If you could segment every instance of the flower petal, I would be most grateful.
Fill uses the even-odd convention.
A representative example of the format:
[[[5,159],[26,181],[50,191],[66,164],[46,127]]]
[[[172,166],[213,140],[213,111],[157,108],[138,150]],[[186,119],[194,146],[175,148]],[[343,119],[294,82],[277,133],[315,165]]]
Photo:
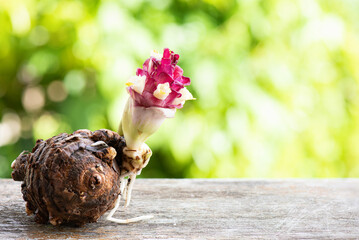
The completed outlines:
[[[181,95],[181,96],[175,99],[174,100],[172,103],[174,105],[182,105],[186,102],[184,101],[190,100],[194,100],[195,98],[194,99],[191,93],[190,93],[186,87],[182,88],[179,92]]]
[[[171,88],[172,90],[177,92],[184,87],[183,84],[180,83],[176,81],[171,84]]]
[[[167,82],[163,84],[158,84],[156,89],[153,94],[155,97],[161,100],[164,100],[171,92],[172,91],[168,82]]]
[[[182,76],[181,82],[182,82],[184,86],[186,86],[190,85],[190,81],[191,83],[190,78]]]
[[[177,65],[176,65],[174,70],[173,77],[174,79],[181,78],[183,74],[183,72],[182,68]]]
[[[173,78],[171,76],[164,72],[162,72],[157,76],[156,81],[158,84],[162,84],[168,82],[166,83],[171,83],[173,82]]]
[[[146,77],[145,75],[143,76],[133,76],[127,81],[126,85],[128,86],[135,91],[140,94],[142,94],[143,91],[145,86]]]

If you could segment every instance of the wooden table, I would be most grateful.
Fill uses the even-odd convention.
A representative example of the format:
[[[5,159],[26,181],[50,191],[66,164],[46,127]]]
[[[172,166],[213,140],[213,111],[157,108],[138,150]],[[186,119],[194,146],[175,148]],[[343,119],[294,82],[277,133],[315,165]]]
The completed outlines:
[[[98,223],[88,224],[81,228],[63,227],[36,224],[33,220],[33,216],[27,216],[20,191],[20,183],[4,178],[0,183],[0,239],[87,239],[91,238],[102,239],[110,238],[127,239],[299,239],[359,239],[359,179],[303,180],[279,180],[199,179],[138,179],[135,184],[131,205],[126,209],[118,210],[114,217],[126,218],[149,214],[154,214],[155,218],[126,225],[120,225],[106,221],[103,216]]]

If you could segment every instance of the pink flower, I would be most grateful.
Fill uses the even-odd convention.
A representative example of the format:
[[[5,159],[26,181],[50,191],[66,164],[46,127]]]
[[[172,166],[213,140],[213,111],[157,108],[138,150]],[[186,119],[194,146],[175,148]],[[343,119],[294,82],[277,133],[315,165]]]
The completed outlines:
[[[143,69],[137,69],[136,76],[131,77],[126,84],[128,87],[127,89],[130,96],[124,110],[119,132],[124,135],[128,149],[133,150],[137,150],[141,148],[148,137],[154,133],[158,129],[165,119],[174,117],[175,113],[178,108],[182,108],[185,101],[194,99],[192,95],[185,86],[190,85],[190,79],[183,76],[183,70],[177,64],[179,55],[166,48],[162,57],[158,52],[153,52],[150,58],[145,61],[143,65]]]
[[[183,76],[183,70],[177,64],[179,57],[179,55],[165,47],[162,58],[156,51],[143,63],[143,69],[139,68],[137,69],[136,76],[132,77],[127,83],[128,87],[127,89],[130,95],[134,100],[136,105],[147,107],[174,108],[182,108],[186,100],[194,99],[191,93],[186,88],[190,83],[190,78]]]

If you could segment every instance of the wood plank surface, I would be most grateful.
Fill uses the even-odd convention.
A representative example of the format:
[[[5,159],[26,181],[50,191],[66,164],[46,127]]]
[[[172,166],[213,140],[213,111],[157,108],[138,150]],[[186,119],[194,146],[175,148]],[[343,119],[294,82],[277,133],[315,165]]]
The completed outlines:
[[[5,239],[177,239],[351,239],[359,239],[359,179],[301,180],[263,180],[211,179],[207,180],[197,179],[140,179],[136,181],[130,206],[126,209],[121,209],[116,212],[115,217],[128,218],[142,215],[153,214],[155,218],[126,225],[120,225],[107,221],[103,217],[96,223],[88,224],[79,228],[36,224],[33,220],[33,216],[27,216],[25,212],[25,206],[20,190],[20,182],[15,182],[9,179],[1,179],[0,184],[0,238]]]

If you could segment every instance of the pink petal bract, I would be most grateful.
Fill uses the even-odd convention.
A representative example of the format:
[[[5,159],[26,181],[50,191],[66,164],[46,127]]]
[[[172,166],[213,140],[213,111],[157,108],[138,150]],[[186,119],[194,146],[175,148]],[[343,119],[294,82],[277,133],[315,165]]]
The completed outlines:
[[[180,56],[167,48],[165,48],[163,54],[162,59],[160,60],[153,57],[148,58],[144,63],[142,69],[138,68],[136,72],[136,76],[146,76],[146,81],[144,91],[140,94],[136,92],[130,87],[127,88],[130,95],[134,100],[137,106],[150,107],[173,108],[182,108],[184,104],[180,104],[174,105],[173,102],[174,100],[182,95],[179,91],[184,87],[190,84],[190,78],[183,76],[183,72],[182,68],[177,65]],[[154,97],[153,93],[157,88],[158,84],[163,84],[168,82],[172,92],[165,99],[161,100]]]

